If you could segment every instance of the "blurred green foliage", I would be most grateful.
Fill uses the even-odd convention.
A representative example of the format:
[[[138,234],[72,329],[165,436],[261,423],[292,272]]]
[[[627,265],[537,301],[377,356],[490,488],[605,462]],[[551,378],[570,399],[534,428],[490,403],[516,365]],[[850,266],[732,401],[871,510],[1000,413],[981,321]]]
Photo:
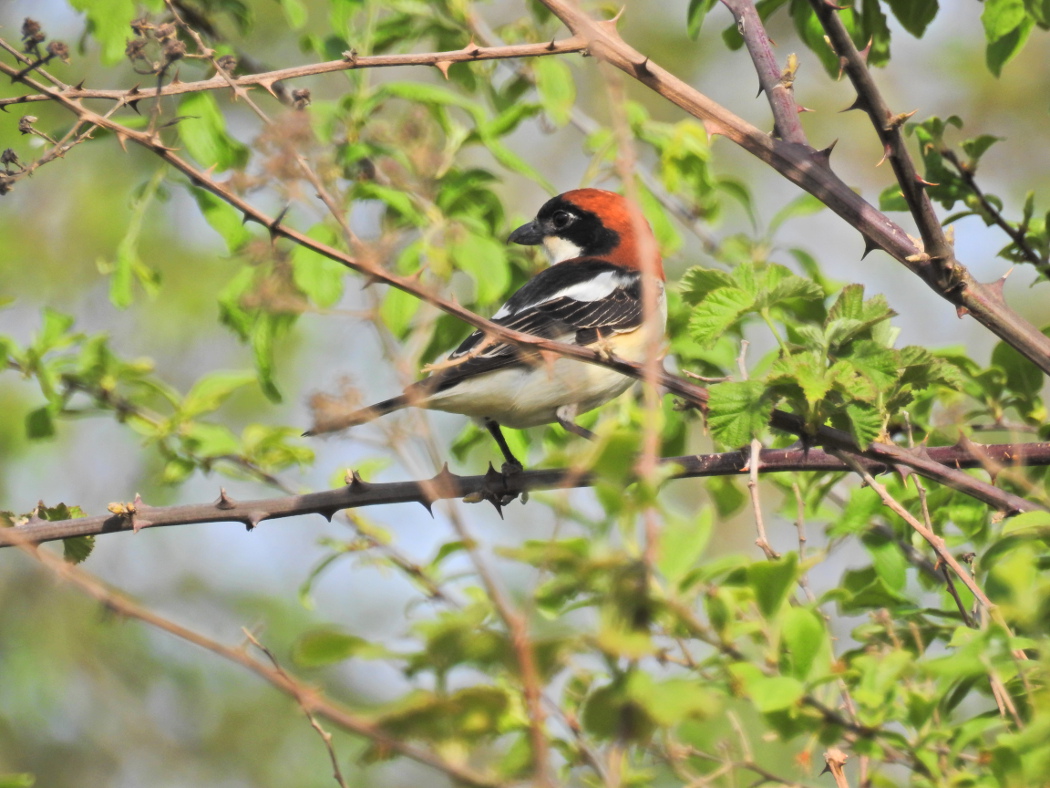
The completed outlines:
[[[811,196],[782,201],[767,222],[764,190],[719,158],[703,128],[636,95],[610,108],[588,60],[555,57],[453,64],[441,74],[360,69],[314,80],[310,97],[250,93],[271,118],[264,123],[222,89],[156,103],[147,90],[159,81],[208,79],[215,71],[185,30],[162,30],[170,12],[152,2],[71,2],[72,63],[48,65],[66,81],[142,89],[132,106],[107,106],[123,124],[152,128],[202,170],[317,240],[375,260],[487,314],[543,264],[531,251],[505,245],[506,235],[537,201],[577,177],[616,187],[619,146],[608,116],[620,111],[646,178],[633,185],[678,281],[669,294],[668,353],[679,369],[715,379],[706,421],[666,400],[652,419],[633,394],[583,419],[600,437],[588,446],[555,428],[508,434],[514,451],[549,465],[574,465],[595,473],[594,495],[536,494],[521,517],[552,522],[543,540],[512,534],[507,546],[483,551],[527,623],[557,780],[582,785],[817,783],[821,751],[834,745],[863,760],[869,786],[1033,786],[1049,779],[1050,517],[1034,512],[1005,520],[963,494],[894,476],[884,482],[893,498],[928,521],[996,603],[1001,621],[986,621],[961,581],[947,588],[943,567],[904,520],[842,474],[784,474],[763,481],[763,508],[780,529],[781,555],[764,559],[728,534],[750,528],[747,498],[734,478],[706,480],[702,494],[633,474],[644,429],[659,429],[662,455],[794,440],[767,429],[773,407],[851,431],[859,442],[952,443],[978,426],[1005,440],[1048,434],[1043,378],[1012,347],[999,343],[986,364],[966,349],[901,345],[893,298],[837,279],[839,250],[820,257],[792,231],[834,221]],[[25,179],[18,173],[50,148],[43,136],[17,133],[18,104],[0,131],[16,158],[5,162],[5,267],[0,270],[0,344],[7,374],[0,379],[0,491],[34,480],[27,505],[3,504],[0,525],[80,515],[79,502],[30,502],[65,488],[39,447],[73,452],[101,498],[183,499],[205,475],[219,472],[255,496],[324,483],[295,408],[315,388],[317,371],[350,363],[309,352],[351,318],[361,323],[344,348],[369,396],[380,395],[381,367],[414,370],[444,353],[470,329],[396,289],[366,289],[331,260],[272,238],[211,192],[101,132]],[[202,630],[221,620],[267,625],[264,639],[291,670],[359,708],[391,735],[507,783],[536,777],[522,649],[472,557],[480,545],[444,529],[431,546],[405,545],[397,529],[359,514],[314,547],[295,594],[230,593],[186,556],[154,600],[196,605]],[[212,659],[193,660],[136,624],[118,622],[82,597],[60,590],[12,549],[0,557],[0,786],[114,784],[150,774],[150,784],[331,785],[327,756],[295,704]],[[175,0],[171,7],[240,73],[368,54],[461,49],[469,42],[545,43],[563,31],[539,3],[516,4],[493,33],[477,21],[489,8],[472,2]],[[1039,196],[998,198],[975,175],[1001,145],[997,128],[954,142],[964,120],[953,114],[908,125],[932,197],[957,221],[973,215],[1007,239],[999,254],[1047,279],[1050,219]],[[854,40],[891,72],[889,16],[913,37],[947,21],[936,1],[867,0],[841,12]],[[985,0],[986,65],[996,76],[1050,20],[1047,2]],[[371,571],[407,581],[412,600],[363,623],[373,598],[341,598],[342,619],[310,610],[323,583]],[[396,785],[425,776],[379,744],[338,733],[332,746],[356,784]],[[624,35],[718,44],[701,26],[714,2],[692,0],[670,34],[629,3]],[[807,1],[762,0],[757,9],[773,25],[781,12],[833,77],[839,66]],[[135,463],[126,480],[106,475],[108,443],[76,446],[78,418],[112,419]],[[466,426],[450,450],[464,467],[481,468],[492,452],[480,429]],[[1045,470],[1002,469],[998,485],[1045,503]],[[366,476],[407,455],[396,431],[357,459]],[[54,107],[32,103],[33,127],[59,140],[72,122]],[[880,197],[883,211],[904,209],[893,184]],[[83,562],[92,545],[70,541],[65,556]],[[336,217],[313,199],[320,185],[335,200]],[[148,575],[175,557],[144,553]],[[732,49],[743,43],[734,27],[722,36]]]

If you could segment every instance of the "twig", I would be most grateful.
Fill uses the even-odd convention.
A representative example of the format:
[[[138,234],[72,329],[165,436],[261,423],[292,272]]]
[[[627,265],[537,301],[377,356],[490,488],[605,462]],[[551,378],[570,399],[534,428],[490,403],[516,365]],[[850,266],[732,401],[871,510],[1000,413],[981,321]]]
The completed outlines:
[[[749,479],[747,485],[758,536],[755,543],[763,552],[768,560],[777,560],[781,556],[771,546],[767,537],[758,488],[759,484],[758,480],[762,447],[761,441],[753,437],[750,443],[748,465]],[[740,352],[736,360],[742,380],[748,380],[749,376],[746,364],[746,356],[749,345],[748,340],[742,340]]]
[[[303,694],[297,692],[295,699],[307,718],[310,724],[321,738],[329,756],[333,771],[334,778],[341,788],[349,788],[342,774],[332,742],[332,735],[322,727]],[[288,681],[291,686],[299,687],[298,683],[291,679],[281,667],[274,654],[257,639],[251,631],[246,628],[241,628],[248,640],[267,657],[275,670]]]
[[[1042,256],[1029,244],[1025,233],[1007,222],[1000,211],[988,198],[977,182],[972,168],[961,162],[954,150],[946,149],[940,151],[942,157],[954,166],[966,185],[978,200],[982,209],[997,227],[1007,234],[1021,252],[1025,259],[1045,274],[1050,267],[1046,258]]]
[[[451,300],[431,292],[412,277],[392,273],[367,260],[353,257],[326,244],[321,243],[282,223],[281,216],[273,218],[256,208],[205,172],[199,170],[177,155],[155,135],[128,128],[92,112],[81,105],[27,77],[22,80],[35,89],[45,92],[81,119],[113,131],[122,141],[130,140],[146,148],[189,177],[193,183],[211,192],[241,212],[247,220],[253,220],[267,228],[273,238],[283,237],[363,274],[373,281],[383,282],[420,298],[480,329],[521,347],[553,352],[563,356],[614,369],[637,379],[647,380],[646,366],[610,356],[607,352],[541,338],[534,335],[508,329],[473,313]],[[905,465],[919,473],[1008,512],[1027,511],[1043,507],[962,473],[951,470],[889,444],[873,444],[863,453],[848,433],[820,426],[814,432],[799,416],[775,410],[770,423],[775,427],[800,435],[808,435],[814,443],[864,456],[877,461]],[[657,379],[662,387],[700,407],[705,407],[708,397],[707,390],[660,369]],[[0,72],[12,73],[11,67],[0,61]],[[586,24],[595,26],[585,15]],[[850,198],[857,196],[847,188]]]
[[[832,748],[824,753],[824,757],[826,764],[825,771],[830,771],[835,779],[836,788],[850,788],[849,784],[844,771],[844,767],[849,757],[843,751],[837,748]]]
[[[343,59],[226,78],[221,72],[206,80],[168,83],[158,90],[149,92],[149,97],[163,97],[223,89],[233,86],[240,88],[261,87],[271,93],[275,82],[349,70],[405,66],[429,66],[511,58],[536,57],[567,54],[585,50],[585,45],[580,39],[572,38],[532,44],[521,44],[492,47],[469,45],[460,50],[424,53],[390,54],[367,56],[359,56],[351,50],[345,53]],[[100,99],[113,101],[126,105],[142,100],[147,95],[136,89],[91,89],[62,86],[61,95],[69,100]],[[0,107],[24,103],[55,100],[51,92],[42,92],[13,98],[0,99]]]
[[[930,544],[940,560],[949,566],[964,583],[989,615],[1006,631],[1010,630],[1001,613],[986,595],[969,573],[965,571],[947,549],[944,539],[918,520],[905,508],[879,483],[853,458],[845,454],[837,454],[840,458],[856,472],[879,496],[885,505],[903,519]],[[1028,659],[1022,650],[1012,651],[1018,659]]]

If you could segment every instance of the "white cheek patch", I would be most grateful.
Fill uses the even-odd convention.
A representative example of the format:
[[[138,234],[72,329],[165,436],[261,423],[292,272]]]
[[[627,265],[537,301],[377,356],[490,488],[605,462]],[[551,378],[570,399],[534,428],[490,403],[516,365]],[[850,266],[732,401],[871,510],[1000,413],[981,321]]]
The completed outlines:
[[[581,256],[582,248],[571,242],[563,238],[556,236],[546,236],[543,240],[543,245],[548,256],[553,264]]]

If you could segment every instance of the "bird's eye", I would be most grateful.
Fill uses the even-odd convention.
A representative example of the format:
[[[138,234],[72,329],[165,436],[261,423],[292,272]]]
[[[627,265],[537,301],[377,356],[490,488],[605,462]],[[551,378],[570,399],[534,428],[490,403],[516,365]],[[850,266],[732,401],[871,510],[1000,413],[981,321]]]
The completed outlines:
[[[570,225],[574,219],[573,215],[565,211],[556,211],[552,217],[552,223],[555,229],[560,230],[564,229]]]

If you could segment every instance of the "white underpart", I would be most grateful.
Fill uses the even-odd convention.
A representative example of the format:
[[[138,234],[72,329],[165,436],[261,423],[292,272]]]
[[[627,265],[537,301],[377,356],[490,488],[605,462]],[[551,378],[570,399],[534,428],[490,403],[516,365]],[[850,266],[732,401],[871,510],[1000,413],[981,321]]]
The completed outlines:
[[[549,235],[544,237],[543,241],[543,245],[548,256],[552,264],[575,258],[580,256],[582,252],[582,248],[568,240],[558,236]]]
[[[555,422],[560,408],[575,407],[576,413],[584,413],[607,402],[623,393],[633,384],[633,380],[609,368],[565,358],[559,358],[551,362],[544,361],[533,366],[506,368],[465,380],[446,390],[435,394],[421,405],[428,408],[466,415],[481,419],[492,419],[507,427],[522,428]],[[646,350],[646,330],[636,330],[628,333],[615,334],[602,340],[602,344],[620,358],[637,362],[642,361]],[[666,322],[666,301],[663,285],[660,281],[656,314],[651,317],[652,324],[662,329]],[[573,342],[574,336],[569,335],[556,338],[561,341]]]
[[[619,287],[628,286],[634,282],[632,277],[622,275],[614,271],[607,271],[601,273],[589,280],[577,283],[561,290],[540,296],[537,300],[532,301],[521,306],[512,313],[505,304],[493,315],[493,319],[500,319],[516,313],[524,312],[541,304],[560,298],[565,297],[585,302],[597,301],[607,297]]]

